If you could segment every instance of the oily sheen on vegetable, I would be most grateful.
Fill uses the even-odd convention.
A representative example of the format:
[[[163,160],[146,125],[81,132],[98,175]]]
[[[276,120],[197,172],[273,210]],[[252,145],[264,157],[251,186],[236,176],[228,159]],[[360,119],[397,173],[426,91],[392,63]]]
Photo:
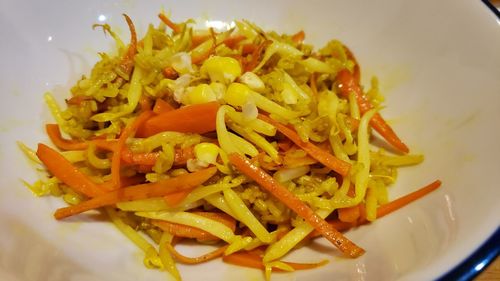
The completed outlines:
[[[343,233],[352,228],[369,223],[410,203],[438,188],[442,183],[438,180],[396,200],[389,200],[388,187],[396,181],[399,167],[420,164],[424,156],[410,153],[408,147],[384,118],[380,109],[384,99],[374,77],[370,87],[360,85],[361,67],[350,50],[338,40],[332,40],[319,50],[306,43],[306,32],[300,31],[292,35],[263,30],[257,25],[245,20],[236,20],[230,30],[196,29],[193,19],[178,23],[161,12],[156,22],[148,27],[143,38],[139,38],[132,19],[124,15],[131,37],[126,44],[107,24],[95,24],[93,28],[102,30],[115,41],[116,49],[99,53],[99,59],[92,70],[74,84],[63,107],[47,92],[44,98],[56,122],[45,126],[51,144],[40,143],[35,152],[20,142],[20,147],[35,164],[44,168],[40,180],[27,186],[38,196],[60,196],[69,206],[55,210],[54,217],[59,220],[72,216],[85,216],[87,212],[103,212],[116,227],[144,252],[144,263],[147,267],[165,271],[177,280],[182,278],[176,263],[197,264],[220,258],[223,262],[262,270],[267,280],[273,272],[289,272],[327,266],[328,260],[313,260],[307,264],[282,259],[288,252],[307,246],[308,240],[323,236],[347,258],[356,258],[364,254],[363,241],[352,241]],[[175,248],[190,240],[214,247],[211,251],[196,257],[186,256]],[[373,137],[384,139],[391,150],[387,151],[370,143]]]

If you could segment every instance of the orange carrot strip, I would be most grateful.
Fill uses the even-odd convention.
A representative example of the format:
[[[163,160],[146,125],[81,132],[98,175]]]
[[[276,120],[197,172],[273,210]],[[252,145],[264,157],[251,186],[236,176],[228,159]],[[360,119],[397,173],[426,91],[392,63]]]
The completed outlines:
[[[125,127],[117,142],[116,146],[113,152],[113,155],[111,161],[111,167],[112,185],[111,189],[118,188],[120,187],[120,175],[121,163],[122,151],[125,146],[125,143],[128,138],[132,136],[143,123],[150,118],[153,113],[150,111],[143,111],[135,120]]]
[[[181,108],[154,116],[145,122],[144,126],[139,129],[138,134],[141,137],[147,137],[163,131],[174,131],[188,133],[196,133],[201,134],[213,131],[215,130],[215,124],[216,114],[219,107],[219,102],[208,102],[210,103],[199,104],[181,107]]]
[[[248,62],[245,66],[245,71],[252,71],[260,62],[260,58],[261,60],[262,53],[268,45],[272,43],[272,41],[271,40],[267,40],[263,42],[257,47],[257,48],[253,50],[252,55],[251,61]]]
[[[131,38],[128,50],[127,51],[122,58],[118,67],[125,73],[129,76],[134,66],[134,58],[137,51],[137,36],[135,28],[133,23],[129,16],[125,14],[123,14],[128,25],[131,34]]]
[[[184,190],[174,193],[167,195],[163,197],[168,206],[173,207],[175,207],[180,203],[192,192],[194,188],[192,189],[188,189]]]
[[[344,222],[353,223],[357,221],[360,216],[361,213],[359,205],[358,205],[350,207],[338,209],[338,216],[340,221]],[[348,196],[352,198],[355,197],[355,189],[354,185],[350,185],[350,187],[347,193]]]
[[[194,238],[200,241],[207,241],[220,240],[219,238],[203,230],[190,226],[179,224],[158,220],[153,220],[152,223],[157,226],[163,230],[168,232],[175,236],[187,238]],[[231,217],[223,213],[211,212],[193,212],[193,213],[222,223],[228,227],[234,232],[236,228],[236,221]]]
[[[200,35],[193,35],[191,39],[191,49],[193,49],[198,46],[212,37],[210,34],[204,34]]]
[[[213,45],[204,53],[200,54],[196,56],[192,56],[192,60],[191,58],[192,64],[199,64],[203,62],[210,57],[215,50],[215,45]]]
[[[391,213],[411,203],[437,189],[441,186],[442,182],[439,180],[437,180],[413,192],[399,198],[386,204],[379,206],[377,210],[377,219]]]
[[[185,165],[189,159],[191,159],[195,158],[194,151],[194,146],[188,146],[190,147],[180,148],[175,150],[174,161],[174,166],[176,166]]]
[[[253,268],[260,269],[265,269],[262,259],[259,255],[254,254],[250,252],[237,252],[223,257],[224,262],[236,265]],[[303,270],[316,268],[325,265],[327,261],[316,263],[301,263],[287,262],[283,262],[296,270]],[[281,271],[283,270],[273,268],[272,270]]]
[[[419,199],[435,190],[439,188],[442,184],[440,180],[437,180],[413,192],[378,207],[377,212],[377,218],[381,218]],[[358,222],[350,224],[337,220],[328,221],[329,223],[335,226],[339,231],[343,231],[355,226],[364,224],[369,223],[363,213],[365,212],[360,210],[361,216]],[[310,234],[311,237],[316,237],[320,235],[318,232],[315,231]],[[359,205],[358,208],[363,209],[362,206],[364,205]]]
[[[357,61],[353,53],[347,46],[343,45],[344,48],[348,59],[354,62],[354,63],[353,75],[355,80],[359,85],[360,81],[360,76],[361,76],[359,63]]]
[[[353,75],[347,70],[343,70],[338,73],[337,78],[339,82],[338,87],[341,95],[347,98],[351,92],[355,94],[358,105],[361,113],[364,113],[373,108],[373,106],[366,98],[361,89],[359,85],[356,81]],[[408,153],[409,149],[400,139],[379,113],[376,113],[370,121],[370,125],[388,142],[394,147],[400,151],[404,153]]]
[[[242,50],[241,52],[242,56],[245,56],[253,53],[258,47],[258,45],[254,43],[247,43],[249,44],[245,44],[242,46]]]
[[[351,223],[357,221],[360,216],[360,210],[359,206],[351,206],[353,207],[342,208],[338,209],[338,216],[340,221],[345,222]]]
[[[300,31],[293,35],[292,35],[291,39],[294,43],[298,44],[303,42],[305,38],[305,32],[302,30],[300,30]]]
[[[65,150],[82,150],[86,149],[89,145],[85,142],[82,142],[74,140],[70,140],[64,139],[61,135],[58,124],[46,124],[46,131],[50,139],[54,145],[60,149]]]
[[[79,96],[74,96],[69,99],[66,100],[66,103],[69,105],[80,105],[85,101],[92,100],[93,98],[89,96],[81,95],[77,95]]]
[[[197,264],[209,261],[218,257],[222,256],[229,245],[222,246],[215,250],[201,256],[197,257],[194,258],[185,256],[180,253],[170,244],[166,244],[167,249],[177,261],[187,264]]]
[[[162,13],[161,12],[158,16],[163,23],[172,29],[174,33],[177,33],[181,32],[181,27],[173,22],[167,17]]]
[[[63,150],[84,150],[88,148],[88,142],[64,139],[61,134],[58,124],[46,124],[46,130],[48,135],[52,142],[58,149]],[[90,141],[98,147],[98,148],[111,151],[115,148],[116,144],[116,140],[112,140],[98,139],[97,138]]]
[[[175,236],[179,237],[196,239],[200,241],[217,241],[221,239],[205,231],[191,226],[165,221],[157,220],[152,220],[152,224],[158,227],[164,231],[168,232]]]
[[[128,149],[127,150],[126,148],[122,150],[121,155],[121,160],[122,160],[124,164],[145,165],[154,165],[159,156],[159,152],[141,153],[134,153]]]
[[[178,78],[179,76],[179,75],[175,69],[173,67],[169,66],[165,68],[164,67],[163,73],[165,77],[165,78],[173,80]]]
[[[39,142],[37,152],[38,158],[42,161],[50,173],[56,177],[78,193],[91,197],[97,196],[103,194],[103,191],[89,178],[74,166],[59,153],[53,149]]]
[[[236,220],[232,217],[224,213],[220,212],[208,212],[196,211],[191,213],[202,216],[219,222],[224,224],[228,227],[234,232],[236,228]]]
[[[58,209],[54,215],[56,219],[60,219],[81,213],[89,210],[111,205],[119,202],[144,199],[148,198],[164,196],[178,191],[195,187],[201,184],[213,176],[217,171],[216,167],[212,167],[192,173],[185,174],[172,178],[161,180],[157,182],[138,185],[114,190],[88,200],[76,205]]]
[[[141,110],[142,111],[146,111],[151,110],[152,106],[152,102],[150,98],[149,98],[145,95],[141,95],[139,102]]]
[[[308,153],[310,156],[329,168],[343,176],[347,175],[350,169],[351,165],[344,161],[337,158],[331,154],[323,150],[310,142],[306,142],[302,141],[299,135],[292,129],[265,115],[259,114],[258,118],[275,126],[277,130],[287,137],[298,146]]]
[[[153,108],[153,112],[157,114],[160,114],[166,112],[175,110],[175,108],[163,99],[157,99]]]
[[[244,157],[236,153],[231,153],[229,156],[230,163],[236,167],[242,173],[252,179],[295,212],[317,230],[333,244],[349,257],[357,257],[363,254],[364,250],[345,237],[324,220],[315,213],[309,206],[304,203],[285,187],[279,183],[272,177],[260,168],[252,164]]]
[[[144,182],[145,179],[144,176],[140,175],[134,175],[136,176],[128,177],[122,177],[120,181],[121,183],[121,188],[137,185]]]
[[[226,45],[228,48],[233,49],[242,41],[246,39],[246,36],[242,35],[233,35],[235,36],[230,36],[225,39],[224,39],[222,43]]]

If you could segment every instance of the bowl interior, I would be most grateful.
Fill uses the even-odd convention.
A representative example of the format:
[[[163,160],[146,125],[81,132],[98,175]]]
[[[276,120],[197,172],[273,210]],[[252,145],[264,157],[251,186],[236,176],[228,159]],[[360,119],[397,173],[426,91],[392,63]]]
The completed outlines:
[[[3,177],[0,187],[0,224],[0,280],[89,280],[165,280],[165,273],[144,268],[140,252],[110,224],[103,222],[100,217],[83,215],[59,223],[52,218],[53,211],[64,204],[55,198],[36,199],[23,185],[21,179],[31,182],[36,179],[36,173],[15,145],[19,139],[34,148],[38,142],[48,142],[42,127],[51,117],[43,102],[43,92],[52,91],[61,101],[79,77],[88,72],[97,60],[97,51],[112,51],[111,39],[91,29],[93,23],[107,22],[127,39],[127,30],[121,14],[126,12],[134,21],[141,35],[150,23],[158,23],[157,14],[162,8],[171,12],[174,20],[197,18],[201,24],[211,21],[229,22],[235,19],[249,19],[267,30],[291,33],[304,29],[307,41],[319,48],[333,37],[345,43],[354,53],[360,63],[364,85],[368,86],[373,74],[378,77],[387,101],[383,113],[415,153],[424,153],[426,160],[421,166],[401,169],[397,183],[390,189],[392,198],[412,191],[436,179],[444,181],[441,189],[392,215],[349,232],[347,236],[365,248],[368,253],[355,260],[344,259],[323,240],[315,241],[309,248],[294,252],[287,259],[307,262],[330,259],[329,265],[316,270],[274,275],[272,280],[324,280],[325,275],[340,280],[429,279],[439,277],[469,255],[497,229],[500,208],[497,202],[500,195],[496,178],[500,158],[498,125],[500,104],[500,29],[498,20],[480,1],[400,1],[394,0],[370,1],[186,1],[169,6],[165,1],[87,1],[83,2],[51,1],[40,2],[7,0],[0,3],[0,37],[9,39],[1,46],[0,93],[4,99],[0,106],[0,168]],[[202,276],[207,280],[258,280],[263,276],[260,271],[234,267],[215,261],[197,266],[179,266],[184,280],[195,280]],[[187,252],[198,251],[187,247]]]

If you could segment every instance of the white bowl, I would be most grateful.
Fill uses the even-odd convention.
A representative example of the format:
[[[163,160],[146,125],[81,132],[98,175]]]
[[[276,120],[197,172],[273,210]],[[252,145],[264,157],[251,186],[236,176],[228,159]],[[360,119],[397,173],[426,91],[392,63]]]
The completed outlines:
[[[402,169],[397,184],[390,190],[392,198],[409,192],[435,179],[444,181],[441,189],[401,210],[370,225],[351,231],[346,235],[367,250],[366,255],[354,260],[339,258],[336,251],[320,240],[311,248],[292,255],[305,260],[331,259],[330,264],[317,270],[273,275],[273,280],[426,280],[439,278],[467,258],[498,230],[500,213],[498,180],[500,152],[500,20],[482,2],[465,0],[417,1],[384,0],[374,1],[173,1],[37,1],[3,0],[0,4],[0,89],[2,100],[0,104],[0,172],[0,280],[167,280],[166,273],[146,269],[142,264],[140,252],[110,224],[85,216],[59,222],[52,218],[53,211],[64,204],[55,198],[35,198],[19,179],[34,181],[37,175],[14,143],[18,139],[33,147],[40,141],[48,142],[42,127],[50,117],[41,96],[48,89],[62,99],[71,85],[97,61],[96,51],[110,51],[112,42],[100,32],[91,30],[92,23],[105,22],[120,28],[121,34],[128,37],[121,13],[130,15],[142,35],[150,22],[158,23],[156,15],[163,8],[172,12],[174,19],[198,18],[225,21],[246,18],[268,29],[291,33],[304,29],[308,41],[319,47],[331,38],[338,38],[351,48],[361,64],[364,84],[374,75],[378,76],[387,99],[385,114],[413,151],[425,153],[426,161],[418,167]],[[260,280],[263,276],[260,271],[240,268],[214,261],[198,266],[179,266],[185,280]],[[498,254],[498,239],[494,246]]]

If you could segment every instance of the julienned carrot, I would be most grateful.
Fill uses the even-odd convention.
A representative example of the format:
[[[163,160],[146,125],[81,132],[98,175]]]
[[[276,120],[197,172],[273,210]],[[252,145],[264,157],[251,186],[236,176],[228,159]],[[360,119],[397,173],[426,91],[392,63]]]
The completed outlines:
[[[377,219],[384,216],[395,211],[424,196],[437,189],[441,186],[442,182],[439,180],[437,180],[413,192],[399,198],[386,204],[379,206],[377,210]]]
[[[205,52],[191,57],[191,60],[192,64],[199,64],[203,62],[207,59],[214,53],[215,49],[215,43]]]
[[[268,45],[272,43],[272,41],[268,40],[266,40],[259,45],[253,50],[251,60],[245,65],[244,70],[247,71],[252,71],[260,62],[261,57],[262,53]]]
[[[260,46],[254,43],[246,43],[248,44],[244,44],[242,47],[241,55],[244,56],[251,54]]]
[[[105,150],[112,151],[116,150],[117,140],[113,140],[95,139],[88,142],[64,139],[61,135],[58,124],[46,124],[46,130],[53,144],[58,148],[62,150],[83,150],[88,148],[89,142],[94,144],[98,148]],[[155,164],[157,159],[159,156],[159,152],[141,153],[135,153],[124,147],[121,152],[121,159],[124,164],[133,165],[142,165],[151,166]],[[194,146],[191,146],[183,148],[176,148],[174,158],[174,166],[186,165],[187,160],[194,158]]]
[[[257,254],[250,252],[237,252],[223,257],[224,262],[241,266],[259,269],[266,269],[262,261],[262,257]],[[296,270],[303,270],[316,268],[325,265],[327,261],[316,263],[303,263],[283,262]],[[283,271],[278,268],[272,270]]]
[[[190,226],[159,220],[153,220],[152,223],[157,226],[163,230],[168,232],[175,236],[186,238],[194,238],[200,241],[207,241],[220,240],[219,238],[207,232],[197,228]],[[228,227],[234,232],[236,228],[236,221],[231,217],[223,213],[209,212],[192,212],[195,214],[208,218],[212,219],[218,222],[222,223]]]
[[[357,221],[360,216],[361,212],[359,205],[343,208],[338,209],[338,216],[340,221],[344,222],[353,223]],[[347,193],[348,197],[354,198],[355,196],[355,189],[354,185],[351,184]]]
[[[163,73],[165,77],[165,78],[173,80],[177,79],[179,76],[179,74],[173,67],[169,66],[165,68],[164,67]]]
[[[363,254],[364,250],[345,237],[323,219],[316,214],[312,209],[298,198],[291,192],[263,170],[249,162],[245,157],[237,153],[231,153],[229,156],[230,163],[236,167],[240,172],[252,179],[291,209],[316,229],[326,238],[337,247],[345,254],[352,258],[357,257]]]
[[[139,100],[139,104],[142,112],[143,111],[147,111],[152,109],[152,102],[150,98],[145,95],[141,95],[140,99]]]
[[[116,144],[116,140],[95,139],[88,141],[81,141],[64,139],[61,135],[59,127],[57,124],[46,124],[46,130],[49,137],[53,144],[58,148],[62,150],[84,150],[88,148],[89,142],[93,143],[96,147],[102,149],[110,151],[114,150]]]
[[[152,220],[152,224],[158,227],[164,231],[168,232],[173,235],[179,237],[196,239],[200,241],[217,241],[221,239],[207,232],[197,228],[185,225],[159,220]]]
[[[201,134],[214,131],[216,126],[215,123],[217,111],[219,107],[219,102],[208,102],[208,103],[185,106],[178,109],[163,113],[155,116],[146,121],[142,127],[138,130],[137,135],[141,137],[147,137],[163,131],[174,131],[188,133],[196,133]]]
[[[345,222],[352,223],[357,221],[360,216],[360,209],[358,205],[350,207],[338,209],[338,216],[340,221]]]
[[[163,99],[156,99],[155,104],[153,108],[153,112],[156,114],[160,114],[171,111],[175,110],[175,108]]]
[[[76,95],[78,96],[74,96],[68,99],[66,99],[66,103],[69,105],[81,105],[84,101],[88,101],[94,99],[90,96],[82,95]]]
[[[147,120],[152,116],[153,112],[151,111],[143,111],[135,120],[125,127],[121,134],[113,151],[113,155],[111,161],[111,171],[112,183],[111,190],[119,188],[121,187],[120,180],[121,159],[123,150],[126,146],[125,143],[128,138],[134,135],[138,128]]]
[[[437,189],[441,186],[441,180],[437,180],[413,192],[378,207],[377,212],[377,218],[380,218],[393,212],[419,199]],[[339,231],[343,231],[355,226],[365,224],[370,222],[363,216],[361,216],[358,222],[351,224],[343,222],[336,220],[329,221],[329,223],[335,226]],[[316,237],[320,235],[318,232],[315,231],[310,234],[311,237]],[[360,207],[363,205],[359,205]],[[364,212],[360,211],[362,213]]]
[[[350,169],[351,165],[344,161],[339,159],[315,145],[310,142],[306,142],[302,141],[299,135],[292,129],[265,115],[259,114],[259,119],[269,123],[276,127],[279,132],[280,132],[305,151],[313,158],[329,168],[343,176],[347,175]]]
[[[63,208],[57,210],[54,215],[56,219],[60,219],[77,214],[81,213],[85,211],[102,207],[112,205],[118,202],[144,199],[148,198],[164,196],[178,191],[195,187],[203,183],[215,174],[217,170],[215,167],[211,167],[193,173],[180,175],[176,177],[163,180],[153,183],[142,184],[134,186],[119,189],[100,195],[76,205]]]
[[[151,165],[151,166],[155,164],[159,156],[159,152],[141,153],[134,153],[128,149],[123,149],[121,153],[121,159],[124,164],[143,165]]]
[[[174,33],[178,33],[181,32],[181,27],[173,22],[166,16],[162,13],[161,12],[158,16],[161,20],[166,25],[172,29]]]
[[[122,14],[125,18],[129,28],[131,35],[130,43],[126,53],[125,53],[120,62],[118,66],[121,70],[121,71],[127,75],[130,75],[133,69],[134,63],[134,58],[137,51],[137,36],[135,28],[133,23],[129,16],[125,14]]]
[[[364,113],[373,108],[373,106],[366,98],[361,89],[359,85],[356,81],[353,75],[347,70],[343,70],[338,73],[337,78],[339,82],[339,89],[341,95],[347,98],[351,92],[354,93],[361,113]],[[379,113],[376,113],[370,121],[370,125],[388,142],[394,147],[400,151],[404,153],[408,153],[409,149],[400,139]]]
[[[170,194],[167,195],[163,197],[168,206],[173,207],[175,207],[180,203],[192,192],[194,188],[190,189],[188,189],[177,192]]]
[[[42,162],[50,173],[63,182],[78,193],[90,197],[94,197],[105,193],[94,182],[74,166],[59,153],[51,148],[39,142],[37,152],[38,157]]]
[[[224,39],[222,43],[226,45],[228,48],[233,49],[242,41],[246,39],[246,36],[242,35],[233,35],[235,36],[230,36],[225,39]]]
[[[346,53],[348,59],[354,62],[353,76],[355,80],[359,85],[360,82],[360,76],[361,78],[360,68],[359,64],[353,53],[347,46],[343,45],[343,47]]]
[[[174,166],[176,166],[185,165],[189,159],[191,159],[195,158],[194,150],[194,146],[188,146],[188,147],[176,149],[175,151],[174,160]]]
[[[300,30],[300,31],[293,35],[292,35],[291,39],[294,43],[298,44],[303,42],[305,38],[305,32],[302,30]]]
[[[218,257],[222,256],[229,245],[222,246],[208,253],[201,256],[197,257],[194,258],[185,256],[178,252],[171,244],[167,244],[166,246],[168,251],[169,251],[176,260],[182,263],[189,264],[197,264],[209,261]]]
[[[193,49],[198,46],[212,37],[212,35],[210,34],[203,34],[201,35],[193,35],[191,39],[191,49]]]
[[[234,232],[236,228],[236,220],[232,217],[224,213],[220,212],[208,212],[196,211],[191,213],[202,216],[216,221],[224,224],[228,227]]]
[[[65,150],[82,150],[86,149],[89,145],[85,142],[83,142],[72,140],[67,140],[62,137],[59,128],[60,127],[56,124],[46,124],[46,131],[53,144],[55,145],[59,148]]]

